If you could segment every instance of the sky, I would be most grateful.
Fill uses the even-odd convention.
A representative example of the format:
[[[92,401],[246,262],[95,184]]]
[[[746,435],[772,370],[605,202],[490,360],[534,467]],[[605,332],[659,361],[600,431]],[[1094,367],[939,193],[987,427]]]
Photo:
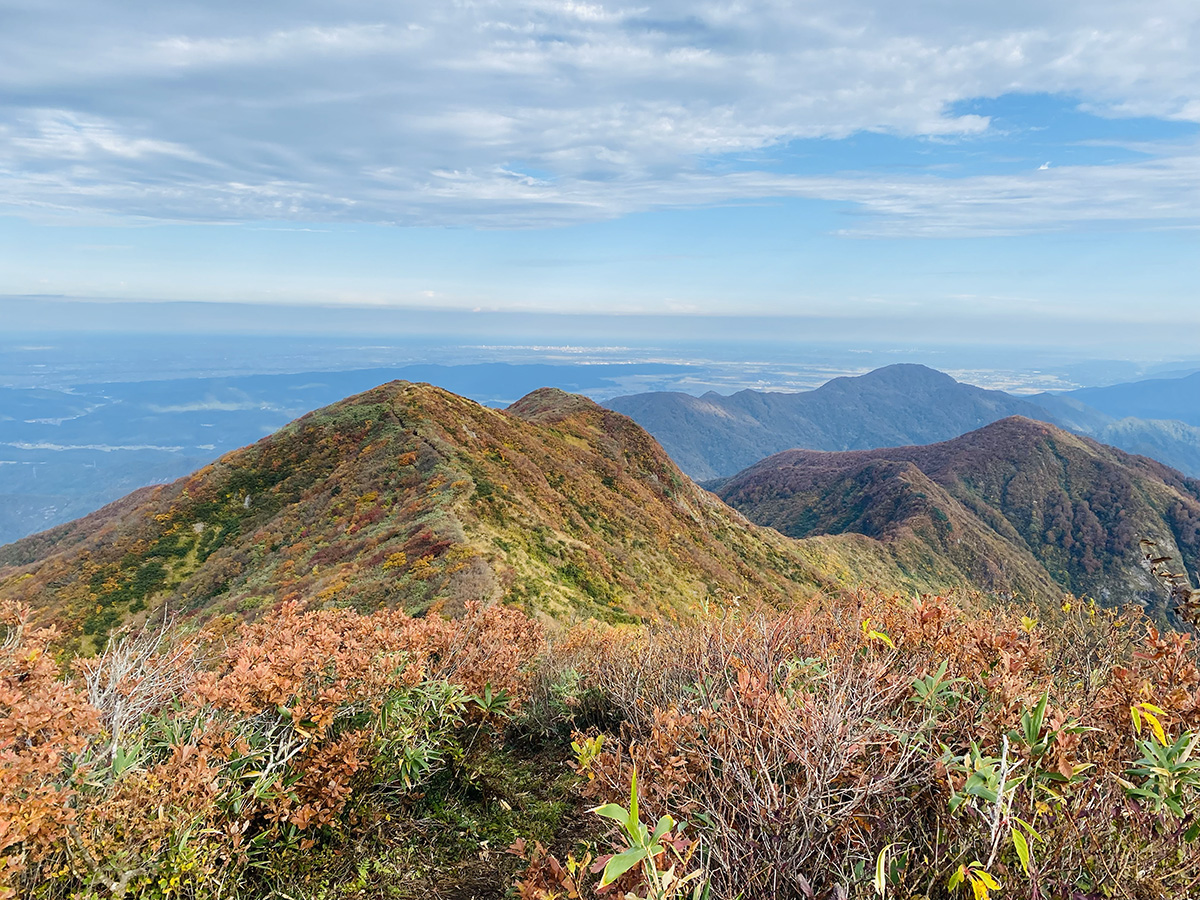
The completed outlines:
[[[936,333],[964,342],[994,335],[1068,344],[1136,336],[1143,346],[1200,347],[1200,5],[1193,0],[969,3],[934,0],[595,3],[536,0],[178,2],[142,5],[76,0],[0,0],[0,315],[27,325],[76,328],[71,303],[105,301],[114,321],[137,321],[139,301],[292,306],[331,309],[543,314],[750,321],[773,333],[781,320],[834,322],[842,332]]]

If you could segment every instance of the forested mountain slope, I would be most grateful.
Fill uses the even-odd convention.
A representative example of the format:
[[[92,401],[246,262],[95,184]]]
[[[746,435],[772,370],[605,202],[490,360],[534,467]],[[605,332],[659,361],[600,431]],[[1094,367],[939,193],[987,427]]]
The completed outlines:
[[[846,452],[792,450],[770,457],[727,480],[717,494],[752,520],[796,537],[856,532],[893,544],[922,543],[989,588],[1045,595],[1048,582],[1065,592],[1090,596],[1109,604],[1137,601],[1163,612],[1164,593],[1141,564],[1140,539],[1149,538],[1193,571],[1200,560],[1200,483],[1147,458],[1134,456],[1040,422],[1013,416],[953,440],[929,445]]]

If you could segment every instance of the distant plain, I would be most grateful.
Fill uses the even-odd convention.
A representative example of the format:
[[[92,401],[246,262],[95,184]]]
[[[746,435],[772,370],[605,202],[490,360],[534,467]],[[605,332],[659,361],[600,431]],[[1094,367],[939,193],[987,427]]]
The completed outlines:
[[[916,362],[941,370],[966,383],[1023,394],[1103,386],[1150,377],[1179,377],[1200,368],[1200,360],[1173,359],[1144,362],[1074,356],[1041,348],[896,345],[826,341],[722,341],[708,333],[697,339],[650,338],[617,340],[596,333],[590,343],[567,343],[546,331],[489,342],[461,329],[458,334],[249,336],[237,334],[67,333],[29,332],[0,338],[0,544],[85,514],[141,485],[172,480],[235,448],[257,440],[304,413],[389,380],[427,381],[490,406],[505,406],[538,387],[554,386],[604,402],[619,396],[660,391],[690,394],[811,390],[837,377],[858,375],[893,363]]]

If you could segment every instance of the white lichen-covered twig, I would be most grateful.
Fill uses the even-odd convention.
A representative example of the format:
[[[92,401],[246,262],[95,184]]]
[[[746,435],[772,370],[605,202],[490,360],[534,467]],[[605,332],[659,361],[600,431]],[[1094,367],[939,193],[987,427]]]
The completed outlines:
[[[106,754],[111,765],[128,736],[147,715],[151,715],[182,695],[192,681],[200,666],[194,642],[172,640],[170,622],[165,619],[159,628],[126,635],[110,643],[103,653],[93,659],[80,662],[78,666],[91,705],[100,712],[105,733],[108,737]]]

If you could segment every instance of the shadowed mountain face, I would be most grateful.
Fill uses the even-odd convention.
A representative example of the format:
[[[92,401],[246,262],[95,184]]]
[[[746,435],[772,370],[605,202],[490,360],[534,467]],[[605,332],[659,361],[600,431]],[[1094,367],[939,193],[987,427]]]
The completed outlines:
[[[1079,391],[1069,395],[1040,394],[1026,399],[957,382],[948,375],[918,364],[892,365],[861,376],[835,379],[814,391],[795,393],[744,391],[726,397],[711,392],[699,397],[676,393],[648,393],[615,398],[606,405],[633,418],[656,437],[686,473],[702,481],[728,476],[768,455],[796,447],[823,450],[853,450],[944,441],[1014,414],[1049,422],[1200,475],[1200,429],[1181,421],[1159,421],[1145,413],[1120,412],[1121,419],[1105,411],[1136,407],[1132,400],[1123,407],[1114,400],[1100,410],[1087,405],[1091,392]]]
[[[918,590],[965,584],[961,575],[897,564],[892,548],[856,534],[797,542],[751,524],[684,477],[653,439],[626,417],[552,388],[536,391],[501,412],[427,385],[394,382],[302,417],[272,435],[170,485],[142,489],[90,516],[0,549],[0,598],[19,598],[81,636],[82,650],[93,649],[112,629],[162,609],[207,618],[218,615],[252,617],[286,599],[311,605],[400,606],[416,614],[437,606],[452,612],[466,601],[503,599],[555,617],[593,616],[618,621],[640,616],[675,616],[701,603],[744,598],[778,604],[865,580],[887,588]]]
[[[1177,420],[1192,426],[1200,426],[1200,372],[1185,377],[1170,379],[1155,379],[1096,388],[1086,388],[1070,392],[1068,396],[1117,419],[1129,417],[1170,420]]]
[[[927,443],[952,438],[1008,415],[1042,415],[1040,407],[998,391],[989,391],[959,383],[946,374],[918,365],[903,364],[886,367],[859,377],[836,378],[816,390],[799,393],[768,393],[746,390],[726,397],[711,392],[699,397],[676,393],[649,393],[612,399],[607,406],[631,417],[654,435],[685,472],[701,480],[729,475],[770,454],[794,447],[834,450],[864,449],[901,444]]]
[[[1163,594],[1140,563],[1139,538],[1149,538],[1193,571],[1200,560],[1200,483],[1149,459],[1133,456],[1040,422],[1014,416],[952,440],[936,444],[840,453],[794,450],[772,456],[725,481],[717,495],[754,521],[795,537],[856,532],[893,544],[920,542],[986,587],[1045,596],[1049,588],[1090,596],[1109,604],[1137,601],[1163,615]]]

